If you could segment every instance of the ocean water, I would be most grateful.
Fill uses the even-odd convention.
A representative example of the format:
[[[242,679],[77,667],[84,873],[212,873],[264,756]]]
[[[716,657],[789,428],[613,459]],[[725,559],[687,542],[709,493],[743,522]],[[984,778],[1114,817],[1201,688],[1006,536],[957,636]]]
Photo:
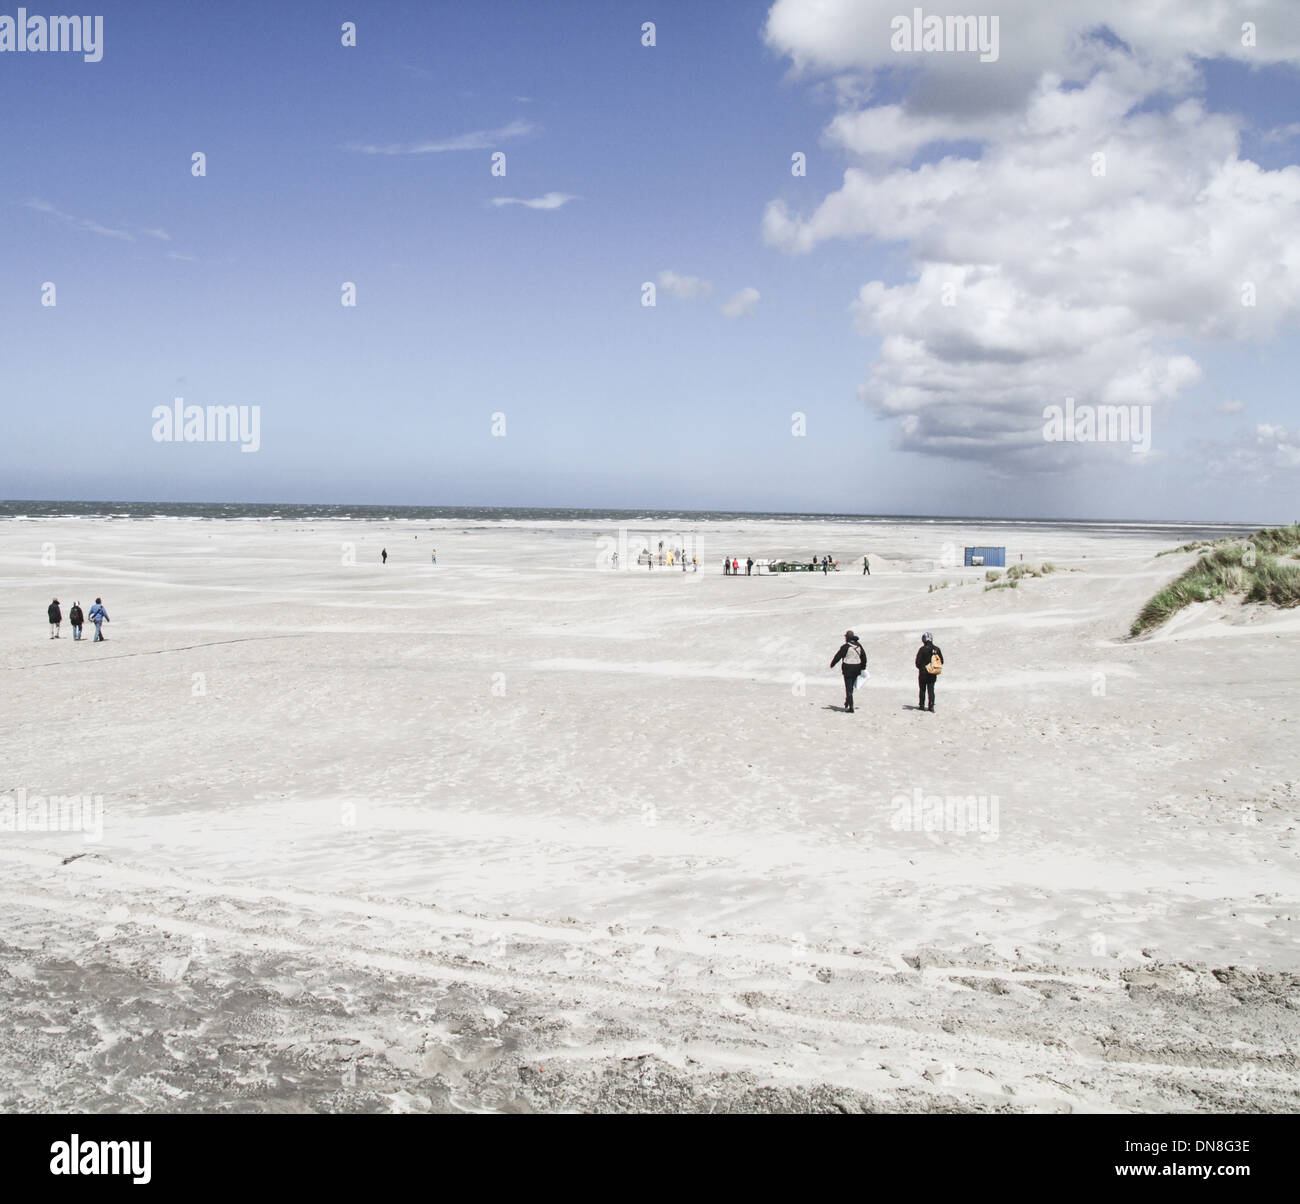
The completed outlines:
[[[1042,528],[1085,531],[1095,535],[1131,535],[1147,532],[1176,540],[1210,538],[1249,533],[1265,524],[1041,519],[968,516],[886,515],[655,509],[643,510],[607,509],[286,504],[45,501],[4,501],[0,503],[0,521],[32,521],[73,518],[89,518],[114,521],[179,520],[421,522],[438,520],[475,523],[582,522],[596,524],[758,522],[873,524],[919,524],[976,526],[995,535],[998,529]]]

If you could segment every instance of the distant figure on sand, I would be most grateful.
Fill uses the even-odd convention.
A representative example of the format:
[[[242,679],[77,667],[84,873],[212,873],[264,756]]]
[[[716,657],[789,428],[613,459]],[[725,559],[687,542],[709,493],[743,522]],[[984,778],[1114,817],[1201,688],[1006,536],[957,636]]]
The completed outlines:
[[[828,573],[830,561],[829,555],[823,557],[822,562],[822,569],[824,576]]]
[[[110,620],[103,606],[101,599],[97,597],[94,604],[89,612],[89,617],[95,627],[95,633],[94,642],[100,642],[105,639],[102,635],[101,624]]]
[[[864,555],[863,559],[864,565],[863,571],[863,575],[870,575],[869,561],[868,557]]]
[[[866,653],[853,631],[845,631],[845,641],[830,663],[830,667],[834,668],[837,663],[841,664],[844,681],[845,697],[844,708],[847,713],[854,713],[854,691],[859,677],[866,667]]]
[[[436,565],[437,561],[436,554],[436,549],[433,549],[431,555],[431,563]]]
[[[386,562],[388,555],[386,548],[381,550],[381,557],[382,563],[386,564]]]
[[[923,711],[927,709],[927,696],[929,712],[934,713],[935,680],[942,670],[943,664],[943,656],[938,646],[934,644],[931,633],[927,632],[922,635],[922,644],[916,655],[915,664],[918,671],[919,699],[917,709]]]
[[[730,558],[724,558],[724,575],[730,575]]]
[[[51,628],[51,639],[61,638],[59,632],[62,619],[61,611],[58,599],[54,598],[47,610],[48,617]]]
[[[82,636],[82,629],[85,617],[81,607],[79,601],[75,601],[69,613],[69,619],[73,635],[74,641],[79,641]]]
[[[733,558],[732,563],[732,575],[738,575],[739,563],[737,558]]]
[[[752,557],[748,557],[746,564],[746,576],[752,575],[752,570],[754,562]]]

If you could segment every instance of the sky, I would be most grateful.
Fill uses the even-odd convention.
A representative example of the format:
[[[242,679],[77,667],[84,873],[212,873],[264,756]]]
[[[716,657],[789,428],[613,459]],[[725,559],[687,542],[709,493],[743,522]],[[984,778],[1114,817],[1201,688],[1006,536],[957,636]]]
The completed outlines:
[[[176,4],[99,2],[103,55],[7,50],[0,6],[0,414],[0,498],[653,508],[1261,522],[1300,518],[1300,12],[1291,1],[999,0],[995,57],[943,35],[918,50],[900,42],[916,6],[865,0],[586,2]],[[257,406],[258,444],[167,438],[157,415],[179,396],[188,407]],[[1068,401],[1077,439],[1055,439],[1049,415]],[[960,3],[922,7],[920,16],[981,14]]]

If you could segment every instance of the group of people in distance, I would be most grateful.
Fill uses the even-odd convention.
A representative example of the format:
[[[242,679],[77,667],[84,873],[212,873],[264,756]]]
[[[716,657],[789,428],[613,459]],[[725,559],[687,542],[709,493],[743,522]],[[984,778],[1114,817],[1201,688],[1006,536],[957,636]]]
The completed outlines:
[[[921,636],[922,643],[915,656],[915,664],[918,674],[919,698],[916,710],[934,712],[935,680],[942,671],[944,663],[942,652],[934,642],[931,633],[926,632]],[[830,669],[841,664],[845,691],[844,711],[854,713],[854,693],[859,677],[867,672],[867,655],[859,639],[850,629],[845,634],[845,641],[830,662]]]
[[[101,599],[97,597],[89,612],[89,617],[95,628],[94,642],[102,642],[105,638],[102,634],[102,624],[109,621]],[[73,641],[80,641],[86,616],[79,602],[74,602],[67,616],[73,633]],[[50,639],[61,638],[61,625],[63,618],[59,600],[55,597],[47,610],[51,631]]]
[[[808,563],[808,571],[815,571],[819,569],[826,575],[833,567],[838,571],[838,561],[833,560],[832,555],[828,554],[819,559],[815,555]],[[734,557],[724,557],[723,566],[724,575],[739,575],[742,562]],[[751,575],[754,564],[753,557],[747,557],[744,566],[744,575]],[[869,562],[868,558],[863,556],[863,575],[870,575]]]

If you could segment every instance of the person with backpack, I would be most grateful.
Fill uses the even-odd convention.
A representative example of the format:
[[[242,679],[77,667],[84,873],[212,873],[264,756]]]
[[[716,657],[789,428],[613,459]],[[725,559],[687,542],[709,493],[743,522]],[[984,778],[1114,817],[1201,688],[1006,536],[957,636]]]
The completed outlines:
[[[54,598],[47,610],[48,619],[50,624],[51,630],[50,638],[55,639],[60,638],[59,632],[62,619],[62,615],[58,599]]]
[[[844,680],[845,696],[844,710],[848,713],[854,713],[854,691],[860,675],[866,670],[867,660],[865,650],[852,630],[845,632],[845,642],[837,652],[831,662],[829,667],[834,668],[837,663],[841,665]]]
[[[79,641],[82,637],[82,629],[85,617],[78,600],[76,601],[68,614],[74,641]]]
[[[934,713],[935,680],[942,671],[944,662],[941,650],[934,644],[931,633],[927,632],[922,635],[922,644],[915,657],[915,664],[918,671],[919,699],[917,710],[922,711],[927,710],[927,696],[929,712]]]
[[[97,597],[94,604],[89,612],[89,617],[95,627],[95,633],[94,642],[101,642],[106,638],[102,636],[101,624],[109,620],[101,599]]]

